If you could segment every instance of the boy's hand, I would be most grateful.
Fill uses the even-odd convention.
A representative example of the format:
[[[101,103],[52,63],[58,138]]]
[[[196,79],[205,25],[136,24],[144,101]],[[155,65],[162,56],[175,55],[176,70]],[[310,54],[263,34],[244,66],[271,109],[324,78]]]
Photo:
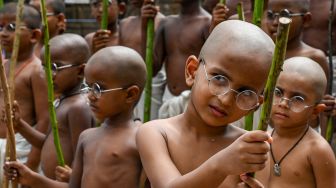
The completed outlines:
[[[241,136],[234,142],[224,150],[226,154],[223,160],[227,161],[224,168],[227,174],[237,175],[250,172],[255,172],[261,170],[266,166],[266,162],[268,159],[268,153],[270,149],[270,143],[272,139],[268,133],[263,131],[252,131],[248,132]]]
[[[144,0],[143,7],[142,5],[141,12],[141,17],[144,19],[155,18],[156,14],[159,12],[159,8],[156,6],[155,5],[153,0]]]
[[[69,182],[72,171],[72,170],[69,166],[65,165],[65,167],[59,166],[57,166],[55,171],[56,179],[57,181],[64,182]]]
[[[324,109],[324,114],[328,116],[331,115],[331,116],[335,116],[336,114],[336,108],[335,97],[328,94],[325,94],[321,102],[319,102],[326,105],[325,111]]]
[[[241,174],[243,175],[240,175],[240,177],[243,182],[239,183],[237,187],[238,188],[264,188],[264,186],[256,179],[245,174]]]
[[[210,31],[212,31],[213,30],[215,26],[224,21],[228,19],[228,14],[229,10],[226,6],[226,5],[220,3],[219,2],[213,10],[212,13],[212,19]]]
[[[92,39],[92,52],[94,53],[103,48],[108,46],[109,41],[110,43],[111,32],[108,30],[99,30],[97,31],[96,31]]]
[[[4,174],[7,178],[9,180],[15,180],[19,183],[23,185],[29,185],[31,184],[31,180],[34,175],[35,172],[34,172],[28,168],[28,167],[23,164],[16,161],[11,161],[9,162],[5,162],[5,164],[3,168],[4,170]]]

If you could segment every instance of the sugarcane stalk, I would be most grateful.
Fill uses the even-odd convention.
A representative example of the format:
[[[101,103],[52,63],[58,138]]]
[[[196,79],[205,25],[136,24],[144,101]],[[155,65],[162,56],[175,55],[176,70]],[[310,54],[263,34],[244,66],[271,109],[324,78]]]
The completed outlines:
[[[239,2],[237,5],[237,11],[239,19],[239,20],[244,21],[245,21],[245,17],[244,13],[243,2]]]
[[[146,61],[147,75],[147,79],[145,88],[145,92],[144,111],[144,122],[146,122],[150,120],[151,108],[152,85],[153,67],[152,69],[153,63],[153,58],[154,38],[154,18],[149,18],[147,21],[146,43],[146,58],[145,56]]]
[[[334,69],[333,64],[333,60],[332,56],[334,52],[333,51],[333,43],[332,45],[333,37],[333,28],[334,12],[335,0],[331,0],[331,3],[329,15],[328,32],[328,47],[329,51],[328,55],[329,67],[329,86],[328,91],[329,89],[329,94],[332,95],[333,85],[333,73]],[[330,143],[331,143],[333,135],[334,130],[333,119],[330,115],[328,118],[328,120],[326,134],[326,140]]]
[[[103,30],[107,30],[108,28],[108,10],[109,4],[108,0],[103,0],[103,10],[101,24],[101,29]]]
[[[253,129],[253,123],[254,115],[253,117],[254,112],[253,111],[251,112],[247,115],[245,116],[244,121],[244,126],[245,124],[244,129],[247,131],[252,131]]]
[[[278,34],[276,40],[275,49],[271,67],[266,84],[266,87],[264,91],[264,102],[262,106],[260,120],[258,125],[258,129],[266,131],[268,126],[272,104],[274,90],[277,79],[282,69],[282,66],[285,59],[286,52],[287,46],[288,36],[291,20],[290,18],[285,17],[281,17],[280,19],[279,17]]]
[[[45,0],[41,0],[41,4],[42,22],[44,30],[44,60],[46,68],[45,69],[45,73],[47,78],[48,90],[48,106],[51,123],[54,140],[54,143],[56,151],[57,156],[58,164],[59,165],[63,167],[65,166],[64,158],[62,152],[62,150],[59,137],[57,121],[55,109],[53,104],[54,98],[54,93],[52,76],[51,67],[50,57],[49,36],[48,21],[47,21]]]
[[[220,0],[221,5],[222,4],[226,4],[226,0]]]
[[[4,1],[2,0],[0,0],[0,8],[2,8],[4,4]]]
[[[252,23],[258,26],[259,27],[261,27],[261,22],[263,14],[264,4],[264,0],[255,0],[254,3],[253,16]]]

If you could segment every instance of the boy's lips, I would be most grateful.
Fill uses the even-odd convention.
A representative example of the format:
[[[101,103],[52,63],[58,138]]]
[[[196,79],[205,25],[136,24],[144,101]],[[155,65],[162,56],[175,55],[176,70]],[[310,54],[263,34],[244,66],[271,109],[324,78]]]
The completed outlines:
[[[273,114],[274,118],[283,119],[287,119],[289,117],[286,113],[280,112],[274,112]]]
[[[228,115],[226,111],[224,109],[211,105],[209,105],[210,108],[212,113],[216,116],[219,117],[224,117]]]

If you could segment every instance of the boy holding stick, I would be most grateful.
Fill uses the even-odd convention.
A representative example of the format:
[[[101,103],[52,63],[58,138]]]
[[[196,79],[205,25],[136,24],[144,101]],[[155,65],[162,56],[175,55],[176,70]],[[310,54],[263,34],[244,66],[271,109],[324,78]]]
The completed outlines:
[[[72,34],[62,34],[64,35],[57,36],[50,40],[50,47],[53,76],[54,92],[56,96],[60,96],[54,102],[58,124],[60,141],[64,157],[65,163],[68,167],[64,168],[63,170],[59,168],[57,172],[69,169],[73,161],[79,135],[82,131],[95,125],[93,117],[90,111],[89,105],[87,104],[86,97],[82,95],[80,89],[84,75],[84,66],[89,56],[89,49],[85,39],[78,35]],[[41,165],[43,173],[46,177],[53,179],[56,178],[60,181],[66,181],[68,178],[61,178],[64,176],[56,177],[55,172],[56,166],[58,166],[57,161],[53,135],[50,128],[48,134],[44,135],[36,131],[20,118],[18,113],[16,130],[26,138],[31,143],[35,146],[41,149]],[[42,53],[42,59],[44,59],[44,53]],[[73,58],[75,55],[77,58]]]
[[[125,47],[117,46],[102,49],[93,55],[89,60],[85,70],[85,79],[88,86],[86,89],[89,91],[88,97],[91,109],[97,119],[104,123],[99,127],[86,130],[80,135],[77,147],[75,159],[69,185],[65,183],[58,182],[47,178],[29,170],[23,164],[16,162],[8,162],[5,166],[6,175],[10,179],[17,179],[21,184],[31,186],[35,188],[57,188],[64,187],[79,188],[118,187],[137,188],[139,184],[139,180],[142,167],[139,154],[136,147],[135,136],[139,126],[132,118],[133,110],[138,100],[145,85],[146,75],[146,68],[142,58],[136,51]]]
[[[8,57],[10,56],[13,46],[15,26],[21,28],[20,44],[16,68],[15,69],[15,99],[21,107],[21,117],[38,131],[44,132],[47,130],[49,121],[48,115],[47,96],[47,88],[43,68],[39,59],[34,54],[34,48],[40,39],[41,35],[41,20],[39,12],[35,9],[29,6],[24,6],[23,13],[22,25],[18,26],[15,25],[16,11],[16,3],[8,3],[0,11],[0,36],[2,48]],[[31,146],[20,134],[16,134],[16,142],[18,159],[24,162],[26,161],[26,165],[35,170],[39,163],[39,152],[34,147],[31,151]],[[6,134],[5,117],[4,110],[0,110],[1,121],[0,132],[0,138],[5,138]],[[0,161],[4,163],[5,139],[1,139],[0,144],[1,150]],[[9,70],[10,62],[7,59],[4,63],[7,74]],[[3,100],[0,100],[0,108],[5,108]],[[0,98],[4,98],[2,91],[0,93]]]
[[[260,131],[246,132],[229,124],[237,120],[256,108],[262,103],[263,99],[262,93],[271,64],[274,46],[273,41],[259,28],[249,23],[233,20],[220,23],[212,32],[203,47],[198,58],[191,54],[186,62],[186,81],[191,90],[190,100],[187,109],[183,114],[167,119],[151,121],[140,127],[137,136],[137,144],[145,171],[153,187],[234,187],[247,185],[251,187],[261,187],[260,183],[254,179],[241,174],[260,170],[264,167],[268,157],[269,145],[265,142],[271,139],[267,133]]]
[[[283,70],[278,78],[273,98],[273,105],[271,115],[272,124],[274,128],[272,134],[273,141],[271,145],[270,160],[267,161],[267,166],[261,171],[257,173],[257,177],[266,187],[313,188],[336,187],[336,162],[335,157],[331,148],[324,138],[311,128],[308,124],[312,116],[318,116],[320,112],[324,110],[325,105],[320,103],[323,97],[327,84],[327,80],[322,68],[317,63],[310,59],[305,57],[294,57],[286,60],[283,66]]]

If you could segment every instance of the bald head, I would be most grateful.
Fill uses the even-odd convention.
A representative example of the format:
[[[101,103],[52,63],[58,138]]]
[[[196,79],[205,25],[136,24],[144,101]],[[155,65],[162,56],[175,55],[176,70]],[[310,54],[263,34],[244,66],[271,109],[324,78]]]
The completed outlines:
[[[100,72],[103,74],[120,83],[124,86],[137,85],[142,91],[145,85],[146,79],[146,67],[145,63],[140,55],[133,49],[121,46],[115,46],[111,47],[107,47],[100,50],[93,55],[88,61],[85,71],[89,69],[96,69],[94,70]]]
[[[52,55],[57,51],[61,53],[66,53],[71,57],[76,57],[77,61],[73,62],[76,64],[82,64],[87,62],[90,53],[88,45],[85,39],[79,35],[75,34],[67,33],[66,34],[58,35],[52,38],[49,42],[50,46],[51,54]]]
[[[299,75],[303,77],[307,80],[307,84],[309,84],[313,86],[316,92],[317,100],[321,100],[323,96],[327,86],[327,79],[325,73],[320,65],[316,62],[306,57],[292,57],[294,58],[287,59],[284,63],[283,68],[283,72],[286,73],[294,73]]]

